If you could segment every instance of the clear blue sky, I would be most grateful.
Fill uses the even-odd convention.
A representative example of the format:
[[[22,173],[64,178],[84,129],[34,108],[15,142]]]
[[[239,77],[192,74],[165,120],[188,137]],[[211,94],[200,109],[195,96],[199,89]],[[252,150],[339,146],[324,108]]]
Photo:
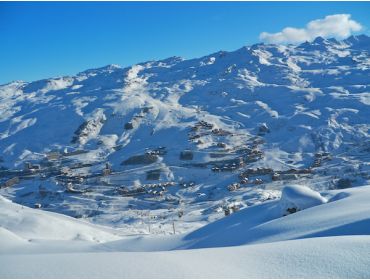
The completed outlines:
[[[15,80],[31,81],[55,76],[72,75],[89,68],[95,68],[110,64],[118,64],[123,66],[154,59],[160,59],[176,55],[188,58],[199,57],[220,50],[234,50],[246,45],[257,43],[260,32],[277,32],[286,26],[303,27],[308,21],[332,14],[345,13],[351,14],[353,19],[362,24],[366,28],[362,33],[369,34],[370,22],[370,2],[241,2],[32,2],[0,2],[0,85]]]

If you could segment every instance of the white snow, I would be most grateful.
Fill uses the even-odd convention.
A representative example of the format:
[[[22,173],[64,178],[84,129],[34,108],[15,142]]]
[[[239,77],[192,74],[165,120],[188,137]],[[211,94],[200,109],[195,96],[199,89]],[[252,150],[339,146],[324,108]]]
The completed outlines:
[[[111,241],[117,239],[115,235],[107,231],[101,230],[85,222],[74,219],[60,214],[31,209],[30,208],[15,204],[1,196],[0,197],[1,212],[0,217],[0,224],[3,229],[18,237],[19,240],[31,241],[34,240],[54,240],[61,241],[66,240],[70,241],[76,239],[97,242]],[[1,237],[1,245],[6,244],[6,240]]]
[[[328,39],[287,46],[259,44],[229,52],[221,51],[204,57],[187,60],[177,57],[137,64],[126,68],[113,65],[87,70],[72,77],[60,77],[31,82],[14,82],[0,86],[0,193],[3,198],[0,202],[0,276],[61,277],[122,277],[128,276],[157,277],[370,277],[365,265],[369,252],[369,186],[370,182],[369,109],[369,36],[354,36],[342,41]],[[29,171],[25,170],[25,163],[41,167]],[[191,158],[181,158],[182,151],[191,151]],[[124,164],[134,157],[141,159],[134,164]],[[67,189],[69,180],[74,188]]]
[[[1,245],[0,256],[0,277],[5,278],[145,278],[205,278],[209,277],[238,278],[254,277],[283,278],[366,278],[370,276],[367,261],[370,256],[370,246],[369,229],[370,213],[367,202],[370,198],[370,185],[341,192],[337,191],[327,192],[326,196],[331,198],[328,203],[306,209],[288,216],[283,216],[273,209],[279,206],[279,201],[268,202],[241,211],[189,234],[180,236],[155,238],[148,236],[119,238],[108,230],[84,223],[59,215],[16,205],[1,197],[0,202]],[[291,189],[310,198],[318,196],[305,188],[297,186]]]
[[[288,209],[296,209],[293,211],[298,211],[325,203],[327,200],[321,196],[318,192],[316,192],[305,186],[294,185],[290,186],[286,186],[283,188],[281,197],[280,201],[280,205],[283,212],[286,213]]]

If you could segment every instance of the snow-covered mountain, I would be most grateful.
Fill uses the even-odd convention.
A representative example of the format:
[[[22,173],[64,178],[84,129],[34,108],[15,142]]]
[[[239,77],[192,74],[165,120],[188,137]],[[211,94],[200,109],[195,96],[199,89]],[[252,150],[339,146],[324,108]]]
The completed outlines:
[[[0,118],[1,194],[23,205],[41,208],[89,220],[99,224],[124,228],[130,233],[154,233],[183,232],[197,228],[241,208],[280,197],[281,189],[287,182],[306,185],[320,191],[370,184],[370,144],[369,137],[370,121],[370,37],[361,34],[342,41],[320,38],[298,45],[272,45],[258,44],[231,52],[222,51],[200,58],[187,60],[177,57],[142,63],[126,68],[113,65],[81,72],[75,76],[47,79],[29,83],[18,81],[0,86]]]

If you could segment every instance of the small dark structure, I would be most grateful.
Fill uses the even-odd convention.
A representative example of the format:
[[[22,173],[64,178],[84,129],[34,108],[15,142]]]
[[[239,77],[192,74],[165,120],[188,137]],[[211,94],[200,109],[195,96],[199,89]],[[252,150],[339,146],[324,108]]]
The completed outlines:
[[[106,163],[105,167],[102,172],[103,177],[104,176],[107,176],[111,174],[112,171],[109,163]]]
[[[154,163],[158,160],[158,156],[159,155],[147,153],[149,154],[133,156],[122,162],[122,165],[131,165],[146,164],[150,164]]]
[[[227,145],[225,144],[227,143],[219,142],[217,143],[217,147],[222,148],[226,148]]]
[[[193,152],[189,150],[185,150],[186,151],[182,151],[180,154],[180,160],[193,160],[194,154],[193,156]]]
[[[161,169],[157,169],[155,170],[151,170],[146,173],[146,180],[159,180],[160,178],[161,173]]]
[[[72,183],[70,182],[68,182],[66,186],[66,192],[72,193],[79,194],[85,193],[85,190],[81,190],[75,189]]]
[[[258,132],[258,134],[262,136],[262,135],[266,135],[265,134],[270,132],[270,130],[266,123],[262,123],[259,127]]]
[[[14,177],[10,179],[9,179],[3,183],[0,187],[0,188],[4,188],[11,187],[19,183],[20,179],[19,181],[19,177]]]
[[[23,168],[27,171],[34,172],[40,171],[41,170],[41,166],[38,164],[33,164],[29,162],[26,162],[25,164],[25,168]]]
[[[128,130],[135,128],[134,127],[134,126],[132,122],[127,122],[124,126],[125,129]]]
[[[350,179],[346,178],[345,179],[341,178],[343,179],[339,179],[337,183],[337,188],[340,189],[350,188],[352,187],[352,183]]]
[[[231,192],[231,191],[235,191],[240,188],[240,184],[238,183],[233,183],[231,184],[226,188]]]
[[[60,152],[56,151],[52,151],[54,152],[48,152],[46,155],[46,157],[48,161],[55,161],[59,160],[61,156]]]

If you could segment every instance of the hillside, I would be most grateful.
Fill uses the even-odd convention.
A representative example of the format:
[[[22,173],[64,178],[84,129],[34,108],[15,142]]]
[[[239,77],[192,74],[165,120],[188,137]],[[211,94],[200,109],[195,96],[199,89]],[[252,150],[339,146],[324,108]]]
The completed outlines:
[[[343,40],[317,38],[312,42],[289,46],[257,44],[230,52],[222,51],[200,58],[187,60],[177,57],[142,63],[125,68],[114,65],[82,72],[74,76],[53,78],[28,83],[19,81],[0,86],[0,120],[1,194],[15,202],[27,206],[64,214],[97,224],[119,228],[130,234],[135,233],[168,234],[189,232],[218,219],[234,211],[280,197],[282,187],[287,184],[309,185],[313,190],[322,191],[359,186],[369,184],[370,156],[369,128],[370,38],[363,34]]]
[[[370,196],[370,185],[341,191],[330,191],[323,194],[315,193],[303,186],[291,186],[284,189],[289,191],[279,200],[264,203],[244,209],[236,213],[188,234],[157,237],[148,235],[126,236],[107,228],[100,227],[57,214],[46,212],[17,205],[3,198],[0,199],[0,222],[2,226],[0,233],[0,277],[5,278],[182,278],[354,278],[369,278],[368,261],[370,254],[369,224],[370,218],[368,203]],[[287,216],[283,215],[287,201],[308,206],[307,202],[316,201],[322,194],[324,199],[320,205],[306,208]]]

